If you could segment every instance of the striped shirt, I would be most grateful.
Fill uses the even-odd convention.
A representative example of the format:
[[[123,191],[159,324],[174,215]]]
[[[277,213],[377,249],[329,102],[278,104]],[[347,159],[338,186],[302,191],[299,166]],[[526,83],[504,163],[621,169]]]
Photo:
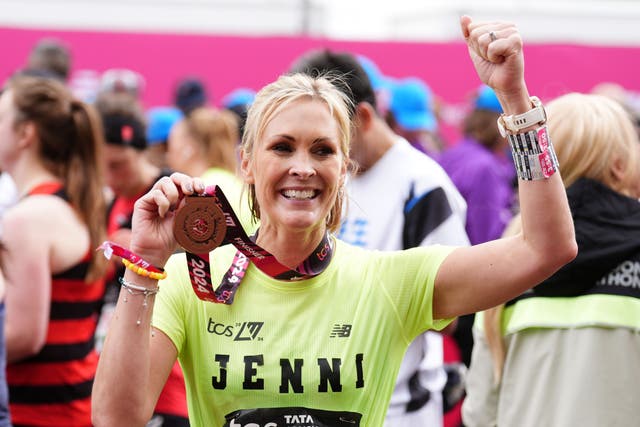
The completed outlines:
[[[91,415],[90,396],[98,358],[94,348],[94,336],[99,312],[104,293],[104,283],[103,278],[89,284],[85,279],[93,251],[89,250],[81,262],[66,271],[53,275],[52,280],[50,315],[45,345],[38,354],[7,366],[7,376],[9,387],[11,417],[15,426],[27,425],[34,426],[57,426],[76,427],[91,426]],[[29,194],[55,194],[67,200],[64,190],[58,185],[47,184],[36,188]]]

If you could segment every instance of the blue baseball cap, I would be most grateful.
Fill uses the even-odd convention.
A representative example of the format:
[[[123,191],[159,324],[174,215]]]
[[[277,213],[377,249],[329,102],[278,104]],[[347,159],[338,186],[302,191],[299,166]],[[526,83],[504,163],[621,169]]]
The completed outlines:
[[[500,114],[504,113],[502,107],[493,89],[486,85],[481,85],[477,92],[477,96],[475,100],[475,109],[479,109],[492,111]]]
[[[369,79],[373,89],[376,90],[385,85],[385,78],[381,72],[378,66],[370,59],[362,55],[357,55],[356,57],[358,62],[361,66],[367,75]]]
[[[155,107],[148,110],[147,115],[147,120],[148,124],[147,129],[147,140],[149,145],[151,145],[166,142],[168,138],[171,129],[174,124],[183,118],[183,114],[178,108],[172,107]]]
[[[419,78],[411,77],[396,82],[391,88],[391,99],[389,108],[393,115],[397,123],[408,130],[422,130],[433,131],[437,130],[437,121],[432,109],[432,101],[433,97],[430,88]]]
[[[256,94],[254,90],[246,88],[239,88],[232,91],[224,97],[221,103],[223,107],[231,109],[232,108],[240,106],[248,106],[252,104],[255,98]]]

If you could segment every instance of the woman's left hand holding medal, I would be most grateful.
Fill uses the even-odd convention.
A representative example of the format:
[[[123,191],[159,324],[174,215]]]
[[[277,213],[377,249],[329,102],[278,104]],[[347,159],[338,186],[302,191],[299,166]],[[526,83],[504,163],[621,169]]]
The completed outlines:
[[[184,198],[191,195],[204,193],[205,189],[204,183],[200,178],[196,178],[180,173],[174,173],[169,177],[163,177],[155,183],[151,190],[137,200],[135,204],[132,221],[131,250],[154,265],[162,267],[175,250],[177,246],[173,231],[173,223],[178,209],[185,203]]]

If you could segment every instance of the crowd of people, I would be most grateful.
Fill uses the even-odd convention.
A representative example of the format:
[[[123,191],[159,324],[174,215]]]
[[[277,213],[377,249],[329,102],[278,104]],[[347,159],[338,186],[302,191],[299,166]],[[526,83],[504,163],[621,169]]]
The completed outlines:
[[[634,372],[640,368],[640,249],[632,235],[640,230],[640,155],[638,114],[612,86],[601,86],[591,94],[571,93],[543,102],[529,93],[525,79],[522,39],[516,25],[503,22],[477,22],[464,15],[459,25],[479,81],[460,127],[461,141],[447,141],[439,129],[440,102],[426,82],[412,76],[388,77],[370,60],[353,52],[313,50],[295,59],[277,80],[256,91],[240,87],[215,106],[204,83],[190,75],[177,83],[173,105],[143,107],[144,76],[126,68],[106,71],[95,93],[80,99],[68,83],[73,60],[69,48],[56,40],[42,40],[3,86],[0,101],[0,426],[135,426],[158,427],[215,426],[330,426],[441,427],[633,425],[640,416]]]

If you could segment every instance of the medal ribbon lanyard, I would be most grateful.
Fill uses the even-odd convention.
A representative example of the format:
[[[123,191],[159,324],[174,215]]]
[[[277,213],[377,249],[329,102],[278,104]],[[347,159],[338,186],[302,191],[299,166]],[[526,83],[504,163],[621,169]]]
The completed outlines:
[[[238,288],[243,279],[250,260],[264,273],[278,280],[306,279],[318,275],[327,267],[332,257],[333,248],[329,237],[326,233],[312,254],[293,270],[281,264],[274,256],[254,242],[245,232],[225,195],[218,186],[209,186],[203,195],[188,196],[184,204],[177,212],[174,223],[174,235],[177,241],[185,250],[191,283],[194,291],[200,299],[216,303],[232,304]],[[209,252],[222,244],[233,244],[237,250],[232,263],[218,286],[214,291],[210,273]]]

